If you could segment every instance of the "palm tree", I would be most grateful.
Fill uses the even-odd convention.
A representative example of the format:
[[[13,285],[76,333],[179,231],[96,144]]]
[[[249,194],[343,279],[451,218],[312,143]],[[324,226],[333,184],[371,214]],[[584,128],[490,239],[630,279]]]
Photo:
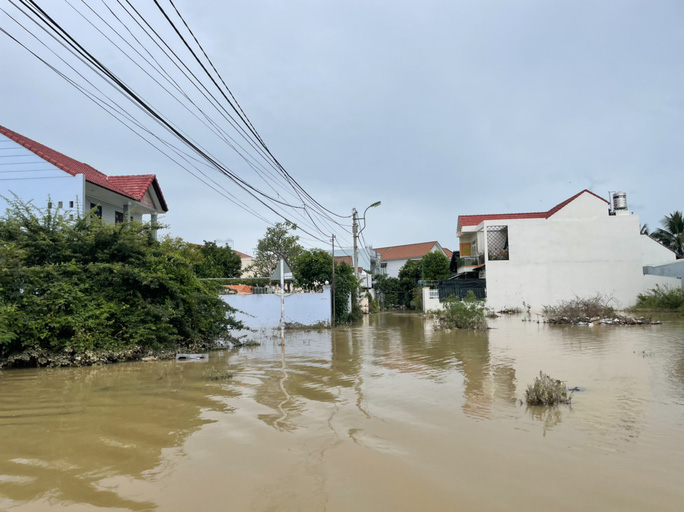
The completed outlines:
[[[671,214],[664,217],[661,222],[663,227],[656,230],[650,236],[675,252],[678,258],[684,258],[684,216],[681,211],[676,211]]]

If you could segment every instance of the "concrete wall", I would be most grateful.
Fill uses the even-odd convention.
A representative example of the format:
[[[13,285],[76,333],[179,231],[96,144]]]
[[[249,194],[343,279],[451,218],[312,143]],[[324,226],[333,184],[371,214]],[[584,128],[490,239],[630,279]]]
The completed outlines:
[[[442,303],[440,303],[437,289],[431,289],[428,287],[422,287],[422,292],[423,312],[435,311],[443,309]]]
[[[613,298],[616,307],[627,307],[634,304],[639,293],[648,289],[648,282],[644,278],[642,268],[643,246],[639,228],[639,218],[634,215],[608,216],[606,203],[590,194],[584,194],[547,219],[522,219],[486,221],[482,224],[485,233],[487,226],[508,225],[509,260],[486,261],[487,304],[496,310],[506,307],[522,307],[523,301],[536,309],[576,297],[586,297],[600,294]],[[484,252],[487,256],[487,240],[484,236]]]
[[[251,329],[276,328],[280,327],[281,308],[280,295],[274,294],[255,294],[251,295],[222,295],[223,300],[239,311],[235,317]],[[285,322],[306,325],[312,325],[322,322],[331,324],[331,301],[330,286],[325,286],[322,293],[298,293],[285,296]]]
[[[642,248],[642,260],[644,266],[653,266],[666,264],[676,261],[676,257],[675,253],[647,235],[641,235],[640,240]]]
[[[648,266],[644,267],[644,274],[648,274],[645,277],[653,278],[662,276],[667,277],[671,280],[668,286],[675,287],[680,286],[684,289],[684,260],[678,260],[664,265],[654,266]]]

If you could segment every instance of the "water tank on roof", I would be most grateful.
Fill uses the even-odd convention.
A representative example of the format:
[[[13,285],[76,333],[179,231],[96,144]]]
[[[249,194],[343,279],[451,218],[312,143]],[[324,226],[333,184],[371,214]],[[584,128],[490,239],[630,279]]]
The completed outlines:
[[[628,213],[628,209],[626,196],[626,192],[614,192],[612,196],[613,206],[614,213],[618,215]]]

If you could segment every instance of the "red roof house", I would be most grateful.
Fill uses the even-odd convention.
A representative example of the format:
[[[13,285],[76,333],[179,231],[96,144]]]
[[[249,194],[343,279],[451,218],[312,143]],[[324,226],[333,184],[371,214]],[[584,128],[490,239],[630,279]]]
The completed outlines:
[[[88,165],[0,125],[0,161],[2,165],[3,177],[0,182],[0,196],[9,196],[13,194],[25,201],[30,201],[39,208],[49,202],[57,207],[85,212],[92,208],[107,222],[118,222],[128,218],[142,221],[142,215],[165,213],[168,208],[156,176],[152,174],[109,176]]]

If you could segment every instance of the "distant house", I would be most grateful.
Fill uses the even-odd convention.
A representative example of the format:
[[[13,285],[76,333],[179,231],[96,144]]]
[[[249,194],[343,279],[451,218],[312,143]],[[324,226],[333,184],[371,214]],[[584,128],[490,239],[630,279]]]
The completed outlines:
[[[444,248],[436,241],[427,242],[384,247],[374,249],[379,253],[381,258],[380,267],[380,274],[384,274],[395,278],[399,276],[399,271],[405,264],[409,260],[420,260],[422,257],[430,252],[440,252],[451,259],[452,252]]]
[[[577,297],[587,297],[600,294],[613,299],[615,307],[626,307],[635,303],[638,294],[658,284],[680,286],[676,278],[644,275],[643,266],[658,265],[676,260],[674,253],[649,237],[640,233],[639,218],[628,211],[624,194],[615,196],[613,204],[588,190],[584,190],[544,212],[471,215],[458,216],[458,234],[460,245],[460,261],[466,265],[458,270],[473,275],[473,270],[486,281],[487,303],[495,309],[521,307],[523,302],[536,308]]]
[[[236,250],[233,251],[240,257],[241,261],[241,268],[242,270],[241,277],[254,277],[254,272],[251,270],[245,270],[253,263],[253,257],[249,255]]]
[[[81,215],[92,209],[106,222],[115,223],[131,220],[143,221],[144,217],[149,215],[150,220],[156,221],[157,215],[167,212],[168,208],[155,174],[108,176],[92,167],[4,127],[0,126],[0,160],[2,174],[0,180],[0,195],[9,200],[15,195],[20,199],[42,209],[49,207]],[[0,196],[0,210],[4,211],[7,203]]]

